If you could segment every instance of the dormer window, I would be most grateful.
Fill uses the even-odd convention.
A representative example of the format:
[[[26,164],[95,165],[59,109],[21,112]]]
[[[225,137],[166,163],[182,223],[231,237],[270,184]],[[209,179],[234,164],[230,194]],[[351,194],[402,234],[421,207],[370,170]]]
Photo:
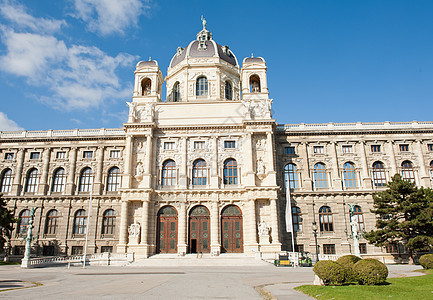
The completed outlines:
[[[150,95],[151,93],[151,79],[147,78],[146,78],[141,81],[141,92],[142,96]]]
[[[176,82],[173,87],[172,96],[173,103],[174,102],[179,102],[180,100],[180,86],[179,82]]]
[[[228,81],[226,81],[225,84],[225,99],[230,100],[234,99],[233,98],[232,86],[230,82]]]
[[[198,78],[197,77],[196,86],[196,96],[200,97],[201,96],[207,96],[208,94],[208,82],[206,77],[202,76]]]
[[[260,79],[258,75],[252,75],[250,78],[250,92],[253,93],[260,93],[261,91],[260,83]]]

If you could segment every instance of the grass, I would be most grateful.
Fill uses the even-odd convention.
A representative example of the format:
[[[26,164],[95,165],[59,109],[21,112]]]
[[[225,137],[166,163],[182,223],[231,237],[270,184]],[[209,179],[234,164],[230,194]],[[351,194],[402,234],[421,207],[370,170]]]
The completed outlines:
[[[21,263],[15,262],[10,262],[0,261],[0,265],[18,265]]]
[[[433,299],[433,270],[427,270],[424,272],[428,275],[423,276],[396,278],[389,278],[386,283],[388,284],[376,286],[354,285],[336,286],[322,286],[306,285],[300,286],[294,289],[320,300],[327,299],[332,299],[336,300],[341,299],[360,300],[381,299],[402,299],[406,300],[427,299]]]

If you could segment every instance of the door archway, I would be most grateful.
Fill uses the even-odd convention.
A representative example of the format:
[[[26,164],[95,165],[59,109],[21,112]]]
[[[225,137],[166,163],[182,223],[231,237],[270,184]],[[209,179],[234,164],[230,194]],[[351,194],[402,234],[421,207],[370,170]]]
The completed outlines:
[[[221,214],[221,222],[222,246],[221,251],[227,253],[243,253],[243,222],[242,213],[238,206],[233,205],[229,205],[224,208]]]
[[[192,208],[189,215],[189,253],[210,253],[210,217],[209,210],[205,206],[199,205]]]
[[[177,253],[177,244],[178,216],[177,212],[175,208],[171,206],[163,206],[158,212],[157,219],[157,253]]]

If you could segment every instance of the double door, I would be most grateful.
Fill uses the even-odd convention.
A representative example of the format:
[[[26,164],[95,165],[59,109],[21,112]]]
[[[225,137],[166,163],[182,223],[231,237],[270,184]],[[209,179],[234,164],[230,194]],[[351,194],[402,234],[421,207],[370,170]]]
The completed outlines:
[[[158,230],[157,253],[177,253],[177,216],[158,216]]]
[[[190,231],[189,238],[189,253],[210,253],[210,235],[209,216],[190,216],[189,227]]]
[[[234,216],[227,217],[223,215],[222,220],[222,226],[221,230],[222,236],[222,252],[231,253],[238,253],[243,252],[242,221],[242,217]]]

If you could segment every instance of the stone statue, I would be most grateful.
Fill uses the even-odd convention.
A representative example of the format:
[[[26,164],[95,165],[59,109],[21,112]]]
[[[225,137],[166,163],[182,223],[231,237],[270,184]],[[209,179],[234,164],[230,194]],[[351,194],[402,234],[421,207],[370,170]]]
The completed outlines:
[[[133,122],[137,118],[136,105],[138,105],[134,102],[126,102],[129,108],[129,121]]]
[[[140,226],[141,228],[140,224],[136,223],[133,224],[132,223],[128,229],[129,237],[139,237],[140,235]]]
[[[258,226],[258,232],[259,236],[267,236],[269,235],[269,231],[270,229],[268,225],[263,221],[261,221]]]
[[[136,176],[143,176],[144,172],[143,164],[140,162],[139,161],[136,167]]]
[[[260,157],[259,160],[257,162],[257,173],[258,175],[265,174],[265,167],[264,163]]]
[[[207,21],[206,20],[203,16],[202,14],[201,18],[203,27],[203,30],[206,30],[207,25]]]
[[[251,118],[252,109],[252,105],[251,101],[247,101],[243,100],[241,101],[245,109],[245,111],[244,116],[247,118]]]

